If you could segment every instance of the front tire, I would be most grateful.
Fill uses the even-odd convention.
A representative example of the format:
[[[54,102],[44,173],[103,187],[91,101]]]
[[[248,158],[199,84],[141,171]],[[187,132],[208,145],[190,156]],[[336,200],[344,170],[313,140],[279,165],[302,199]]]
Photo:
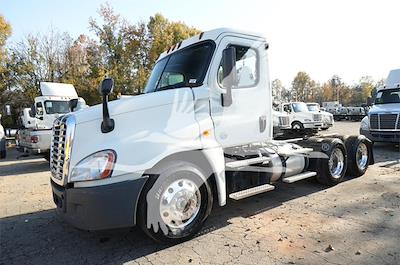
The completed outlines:
[[[138,216],[138,224],[144,232],[154,240],[159,242],[176,244],[189,239],[196,235],[201,228],[211,211],[213,202],[212,190],[209,181],[203,172],[195,165],[189,162],[177,161],[173,161],[163,166],[158,175],[151,175],[142,192],[139,203]]]
[[[296,121],[292,123],[292,129],[298,130],[302,130],[304,129],[304,125],[300,122],[298,121]]]

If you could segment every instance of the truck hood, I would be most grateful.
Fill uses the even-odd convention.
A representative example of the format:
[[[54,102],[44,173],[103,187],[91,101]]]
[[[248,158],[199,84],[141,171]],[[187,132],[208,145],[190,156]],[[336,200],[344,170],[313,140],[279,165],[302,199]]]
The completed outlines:
[[[158,92],[150,93],[146,94],[138,95],[123,99],[110,101],[108,104],[110,116],[112,118],[121,114],[126,113],[132,112],[145,109],[155,108],[160,106],[172,104],[174,102],[187,101],[188,97],[192,97],[192,93],[184,93],[184,96],[176,96],[179,94],[167,93],[169,91],[160,91]],[[78,111],[73,114],[76,118],[76,123],[78,124],[102,119],[102,103],[94,106],[84,109]]]
[[[396,112],[396,113],[400,112],[400,103],[392,103],[390,104],[381,104],[373,105],[371,109],[369,110],[369,114],[386,113]]]

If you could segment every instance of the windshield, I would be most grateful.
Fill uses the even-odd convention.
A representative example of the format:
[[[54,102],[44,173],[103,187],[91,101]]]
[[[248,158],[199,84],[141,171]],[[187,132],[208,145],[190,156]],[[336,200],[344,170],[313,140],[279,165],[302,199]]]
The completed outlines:
[[[45,101],[45,110],[47,114],[62,114],[70,112],[69,107],[69,101]]]
[[[183,87],[191,85],[192,86],[198,86],[202,85],[214,48],[214,43],[210,41],[206,41],[186,48],[158,61],[154,68],[143,93],[149,93],[162,90]]]
[[[307,104],[307,107],[309,111],[319,111],[320,110],[318,105],[316,104]]]
[[[309,111],[306,104],[304,103],[292,103],[293,108],[294,112],[307,112]]]
[[[385,104],[396,103],[400,103],[400,88],[396,88],[394,89],[390,89],[378,91],[377,96],[376,94],[375,104]]]

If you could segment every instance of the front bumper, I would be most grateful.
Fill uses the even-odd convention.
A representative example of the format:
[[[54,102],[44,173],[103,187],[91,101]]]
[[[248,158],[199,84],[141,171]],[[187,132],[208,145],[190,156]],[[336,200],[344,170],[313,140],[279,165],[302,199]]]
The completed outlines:
[[[400,143],[400,131],[369,131],[361,129],[360,130],[360,134],[365,136],[369,139],[374,142],[385,142]]]
[[[92,187],[78,188],[69,188],[63,187],[51,181],[54,202],[57,206],[57,213],[66,221],[79,229],[88,230],[98,230],[128,227],[134,226],[136,222],[135,218],[136,214],[137,204],[139,200],[140,193],[147,179],[143,176],[142,178],[105,185]]]
[[[310,122],[308,123],[303,123],[304,128],[307,129],[315,129],[320,128],[324,125],[323,124],[322,122]]]
[[[17,151],[27,154],[32,155],[45,154],[50,152],[50,150],[48,149],[45,150],[43,149],[30,148],[28,147],[17,146]]]

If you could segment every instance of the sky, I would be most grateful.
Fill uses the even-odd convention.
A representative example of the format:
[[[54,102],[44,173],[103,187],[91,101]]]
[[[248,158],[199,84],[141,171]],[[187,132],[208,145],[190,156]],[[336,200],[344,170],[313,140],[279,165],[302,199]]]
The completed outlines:
[[[376,80],[386,77],[391,69],[400,68],[400,23],[399,16],[400,0],[266,0],[262,1],[250,0],[243,1],[207,0],[193,1],[185,0],[149,0],[145,1],[131,0],[108,1],[115,11],[132,23],[139,21],[147,21],[149,17],[159,12],[172,21],[181,21],[204,31],[221,27],[230,27],[259,32],[265,36],[270,45],[269,52],[269,61],[271,80],[278,78],[288,87],[298,71],[305,71],[316,81],[323,83],[334,75],[339,75],[346,83],[354,84],[363,76],[370,75]],[[67,32],[73,37],[90,33],[88,26],[89,17],[98,18],[97,9],[107,1],[97,0],[0,0],[0,12],[12,26],[13,34],[9,40],[8,45],[18,42],[29,33],[44,33],[52,28],[63,32]]]

